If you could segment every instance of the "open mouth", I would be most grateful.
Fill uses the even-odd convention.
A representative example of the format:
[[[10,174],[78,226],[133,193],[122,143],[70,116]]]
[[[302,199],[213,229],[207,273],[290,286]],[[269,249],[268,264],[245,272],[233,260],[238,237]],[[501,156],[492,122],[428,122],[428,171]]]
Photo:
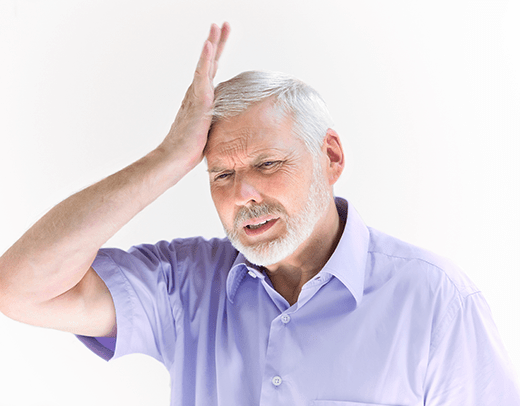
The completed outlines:
[[[250,236],[255,236],[260,234],[266,231],[272,227],[278,220],[278,218],[274,218],[274,219],[265,220],[257,223],[249,224],[243,227],[246,234]]]
[[[252,225],[254,224],[247,225],[246,227],[250,229],[257,229],[261,227],[269,222],[269,220],[266,220],[266,221],[256,224]]]

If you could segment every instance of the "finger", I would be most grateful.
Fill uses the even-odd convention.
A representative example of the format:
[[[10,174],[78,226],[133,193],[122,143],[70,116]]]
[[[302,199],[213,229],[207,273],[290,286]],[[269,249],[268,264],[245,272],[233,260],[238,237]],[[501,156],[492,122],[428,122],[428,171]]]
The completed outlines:
[[[211,25],[210,32],[208,37],[208,41],[210,41],[212,45],[214,50],[216,50],[220,41],[221,31],[217,24],[212,23],[214,24]],[[214,58],[212,59],[210,69],[208,73],[210,80],[213,80],[214,77],[216,72],[216,67],[214,62]]]
[[[209,76],[212,66],[213,60],[214,48],[210,40],[206,40],[203,47],[197,66],[195,73],[195,79],[201,79]]]
[[[220,27],[216,24],[212,23],[211,26],[209,33],[208,39],[211,43],[212,46],[213,44],[213,49],[216,50],[220,41]],[[210,80],[214,80],[213,79],[217,70],[217,69],[214,58],[211,63],[211,67],[209,72],[209,76]]]
[[[215,56],[215,61],[217,61],[218,62],[230,33],[230,27],[229,23],[225,22],[224,22],[221,29],[220,38],[216,51]]]
[[[218,44],[215,45],[215,55],[210,74],[210,78],[213,80],[215,76],[218,69],[218,65],[219,59],[221,55],[230,32],[230,27],[229,23],[225,22],[222,27],[220,31],[220,36]]]
[[[210,31],[208,38],[208,39],[212,44],[215,49],[216,49],[219,43],[221,35],[221,31],[219,27],[214,22],[211,26]]]

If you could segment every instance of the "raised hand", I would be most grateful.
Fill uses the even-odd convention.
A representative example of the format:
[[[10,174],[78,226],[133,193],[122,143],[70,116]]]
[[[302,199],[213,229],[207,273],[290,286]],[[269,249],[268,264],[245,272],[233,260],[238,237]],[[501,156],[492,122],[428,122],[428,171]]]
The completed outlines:
[[[211,122],[211,110],[214,98],[214,87],[213,82],[218,66],[218,62],[230,32],[230,27],[228,23],[224,23],[220,29],[216,24],[212,24],[208,38],[204,44],[202,52],[196,68],[192,84],[189,87],[169,133],[161,145],[164,150],[174,154],[175,158],[184,162],[188,171],[197,165],[203,159],[203,151],[207,141],[207,137]]]

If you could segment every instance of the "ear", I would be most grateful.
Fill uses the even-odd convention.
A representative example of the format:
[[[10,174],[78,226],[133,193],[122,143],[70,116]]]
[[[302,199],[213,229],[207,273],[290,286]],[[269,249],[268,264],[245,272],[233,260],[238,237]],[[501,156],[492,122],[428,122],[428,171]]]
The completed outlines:
[[[339,178],[344,168],[345,163],[344,160],[344,154],[339,135],[333,130],[329,128],[324,138],[322,146],[322,153],[326,160],[326,166],[325,171],[330,185],[334,185]]]

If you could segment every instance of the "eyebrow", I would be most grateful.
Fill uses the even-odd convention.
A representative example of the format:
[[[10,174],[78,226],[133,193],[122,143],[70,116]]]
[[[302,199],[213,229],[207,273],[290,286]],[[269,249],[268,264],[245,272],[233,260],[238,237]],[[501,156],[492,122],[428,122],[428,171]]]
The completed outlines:
[[[207,171],[209,173],[216,173],[221,172],[227,170],[222,167],[211,167],[213,168],[208,168]]]
[[[274,153],[272,152],[268,152],[270,153],[262,153],[253,159],[253,160],[255,163],[259,163],[261,161],[265,161],[263,160],[270,158],[268,159],[274,158]]]
[[[264,152],[262,153],[261,153],[257,156],[251,159],[252,165],[254,166],[258,164],[260,162],[266,159],[279,159],[273,156],[277,154],[274,152]],[[225,171],[230,169],[220,166],[217,165],[207,169],[208,174],[209,173],[216,173]]]

